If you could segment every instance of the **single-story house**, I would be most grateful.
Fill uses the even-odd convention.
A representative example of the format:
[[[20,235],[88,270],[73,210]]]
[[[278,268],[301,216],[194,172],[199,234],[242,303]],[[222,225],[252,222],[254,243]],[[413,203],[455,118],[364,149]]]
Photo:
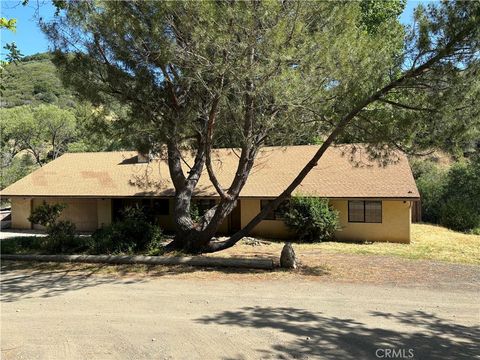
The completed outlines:
[[[174,190],[165,159],[147,159],[136,152],[124,151],[116,152],[67,153],[37,170],[1,191],[1,196],[11,198],[12,214],[12,229],[29,229],[39,227],[27,221],[32,209],[45,202],[68,204],[61,217],[74,222],[78,231],[93,231],[114,221],[126,205],[140,203],[152,218],[166,230],[173,230],[174,225],[172,219]],[[354,157],[362,163],[352,162],[350,158],[350,145],[330,147],[315,167],[296,190],[296,194],[328,198],[333,208],[338,209],[342,229],[335,234],[339,240],[354,241],[382,241],[410,243],[411,204],[419,199],[419,194],[406,155],[397,153],[398,161],[383,167],[370,159],[362,147],[358,147]],[[231,233],[246,225],[268,202],[283,191],[318,149],[318,146],[265,147],[260,152],[235,209],[221,226],[220,233]],[[238,152],[234,149],[215,149],[212,154],[214,168],[221,184],[228,187],[235,172],[238,160]],[[281,212],[274,212],[255,228],[252,235],[275,238],[287,238],[293,235],[282,220]],[[218,200],[218,196],[205,171],[202,175],[196,189],[195,200],[199,209],[209,208]],[[192,157],[185,155],[185,172]]]

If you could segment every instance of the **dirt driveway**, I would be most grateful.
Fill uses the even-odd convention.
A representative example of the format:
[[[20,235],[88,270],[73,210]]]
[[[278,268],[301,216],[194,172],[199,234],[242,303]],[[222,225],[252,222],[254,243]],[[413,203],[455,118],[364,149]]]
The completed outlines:
[[[18,269],[4,261],[2,268],[1,348],[2,359],[297,359],[372,359],[385,358],[386,351],[394,351],[411,359],[471,359],[479,354],[479,320],[478,291],[470,287],[447,290],[445,284],[441,288],[369,283],[356,284],[303,276],[281,278],[274,274],[260,274],[247,278],[239,274],[226,273],[206,276],[204,272],[183,273],[173,272],[157,276],[113,276],[93,266],[83,265],[82,269],[48,268],[32,271]]]

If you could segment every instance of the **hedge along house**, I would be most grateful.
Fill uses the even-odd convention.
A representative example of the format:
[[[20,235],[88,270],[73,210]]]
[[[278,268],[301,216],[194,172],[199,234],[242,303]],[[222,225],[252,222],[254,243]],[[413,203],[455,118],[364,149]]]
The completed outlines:
[[[173,213],[174,189],[169,176],[168,166],[165,160],[149,159],[135,152],[101,152],[97,153],[67,153],[1,191],[2,197],[10,197],[12,206],[12,229],[30,229],[38,227],[27,220],[32,210],[43,203],[65,203],[67,207],[61,217],[73,221],[79,231],[91,231],[109,224],[121,216],[121,209],[129,205],[140,204],[148,216],[166,230],[174,230]],[[381,167],[377,162],[370,160],[363,147],[357,145],[356,158],[363,162],[359,165],[350,160],[351,146],[345,145],[330,148],[315,167],[296,190],[296,194],[328,198],[332,206],[339,211],[341,228],[336,235],[337,239],[349,241],[382,241],[410,243],[411,204],[420,198],[406,155],[397,152],[398,162]],[[261,150],[236,207],[219,229],[219,233],[232,233],[244,226],[271,200],[282,192],[314,154],[319,146],[266,147]],[[222,185],[231,183],[238,161],[238,152],[233,149],[217,149],[212,152],[213,166]],[[276,211],[260,223],[253,231],[252,235],[273,238],[288,238],[294,236],[284,223],[280,212]],[[195,202],[200,212],[212,206],[219,198],[205,170],[196,188]],[[185,156],[185,171],[188,171],[189,156]]]

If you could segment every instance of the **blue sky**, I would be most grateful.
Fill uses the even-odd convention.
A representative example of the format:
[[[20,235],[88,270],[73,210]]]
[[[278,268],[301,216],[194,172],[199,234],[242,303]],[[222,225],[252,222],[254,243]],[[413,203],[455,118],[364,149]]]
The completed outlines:
[[[0,0],[1,12],[1,17],[12,18],[17,19],[17,30],[15,33],[5,30],[0,30],[2,48],[7,43],[15,42],[23,55],[29,55],[40,52],[44,52],[48,50],[48,42],[46,38],[39,28],[35,19],[36,15],[40,16],[47,20],[53,17],[55,9],[49,0],[31,0],[27,6],[21,6],[21,0]],[[401,16],[401,20],[404,24],[411,22],[414,8],[421,2],[425,3],[428,1],[415,1],[409,0],[404,12]],[[3,59],[5,50],[2,49],[2,54],[1,58]]]

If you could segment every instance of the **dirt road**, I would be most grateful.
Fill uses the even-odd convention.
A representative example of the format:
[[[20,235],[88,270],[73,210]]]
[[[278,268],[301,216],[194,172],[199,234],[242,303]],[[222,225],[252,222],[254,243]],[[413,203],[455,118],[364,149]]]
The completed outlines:
[[[385,359],[393,351],[408,359],[471,359],[480,354],[478,342],[479,309],[477,293],[470,289],[449,291],[414,287],[398,287],[280,279],[248,281],[218,279],[213,280],[166,277],[114,277],[96,274],[93,266],[90,273],[86,271],[71,273],[59,269],[32,273],[3,269],[2,277],[1,338],[2,359],[259,359]]]

